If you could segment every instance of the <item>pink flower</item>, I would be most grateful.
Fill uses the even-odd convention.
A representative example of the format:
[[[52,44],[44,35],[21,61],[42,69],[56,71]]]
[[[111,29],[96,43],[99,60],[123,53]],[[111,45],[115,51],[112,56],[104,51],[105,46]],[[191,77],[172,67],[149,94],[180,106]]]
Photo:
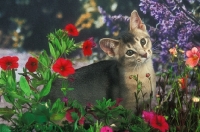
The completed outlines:
[[[153,112],[143,111],[142,114],[142,116],[145,121],[145,122],[150,123],[150,122],[152,119],[155,113]]]
[[[193,68],[194,67],[198,64],[200,56],[200,53],[196,47],[193,47],[192,49],[186,52],[186,56],[188,57],[186,61],[186,65],[188,65]]]
[[[101,128],[100,131],[101,132],[113,132],[112,128],[109,127],[109,126],[105,126]]]

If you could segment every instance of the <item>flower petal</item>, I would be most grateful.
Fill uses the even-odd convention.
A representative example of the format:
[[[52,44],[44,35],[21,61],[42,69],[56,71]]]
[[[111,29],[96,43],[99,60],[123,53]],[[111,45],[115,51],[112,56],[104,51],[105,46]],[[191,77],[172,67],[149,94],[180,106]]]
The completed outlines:
[[[190,51],[186,51],[186,56],[188,57],[192,57],[193,53],[189,50]]]
[[[187,59],[185,64],[188,65],[193,68],[195,66],[198,64],[199,58],[197,59],[195,59],[191,57],[192,58],[189,58]]]
[[[196,54],[198,51],[199,50],[195,47],[193,47],[192,50],[191,50],[193,54]]]

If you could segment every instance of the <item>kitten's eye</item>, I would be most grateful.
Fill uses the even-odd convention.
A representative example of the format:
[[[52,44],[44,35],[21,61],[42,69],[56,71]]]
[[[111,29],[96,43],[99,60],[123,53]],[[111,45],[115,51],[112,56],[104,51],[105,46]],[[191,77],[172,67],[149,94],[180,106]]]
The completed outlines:
[[[143,47],[146,43],[146,41],[143,37],[140,41],[140,42]]]
[[[126,53],[128,56],[131,56],[136,53],[132,50],[128,50]]]

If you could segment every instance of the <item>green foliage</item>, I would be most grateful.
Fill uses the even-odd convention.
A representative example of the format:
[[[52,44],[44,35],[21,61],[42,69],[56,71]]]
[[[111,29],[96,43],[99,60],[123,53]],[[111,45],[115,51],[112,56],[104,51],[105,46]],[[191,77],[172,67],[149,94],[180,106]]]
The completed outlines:
[[[67,54],[76,49],[80,46],[79,45],[75,45],[73,39],[69,39],[68,35],[67,37],[67,32],[64,31],[60,29],[61,30],[57,30],[53,33],[50,33],[48,36],[49,42],[49,46],[50,52],[52,56],[54,59],[55,60],[60,57],[64,54],[66,53]]]
[[[4,124],[0,124],[0,132],[11,132],[10,128]]]
[[[24,93],[25,95],[30,96],[30,95],[32,92],[28,83],[24,76],[21,76],[20,79],[19,84],[21,89]]]

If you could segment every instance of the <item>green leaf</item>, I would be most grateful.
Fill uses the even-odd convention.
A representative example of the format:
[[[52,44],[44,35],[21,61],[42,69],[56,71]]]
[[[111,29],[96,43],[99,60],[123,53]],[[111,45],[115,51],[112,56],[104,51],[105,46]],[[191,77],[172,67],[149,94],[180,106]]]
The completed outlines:
[[[57,57],[56,54],[55,50],[51,43],[49,43],[49,47],[51,55],[54,59],[55,61]]]
[[[50,118],[51,121],[57,121],[62,120],[65,116],[66,113],[64,112],[62,113],[60,113],[52,114]]]
[[[66,97],[67,92],[70,91],[74,90],[74,88],[61,88],[61,90]]]
[[[4,124],[0,124],[0,132],[11,132],[10,128],[6,125]]]
[[[16,88],[16,84],[15,80],[14,80],[12,75],[10,75],[7,77],[8,83],[8,89],[10,90],[14,90],[14,92]]]
[[[22,117],[22,121],[27,125],[31,125],[35,120],[35,115],[33,113],[27,112],[23,114]]]
[[[64,108],[64,102],[63,102],[59,99],[61,98],[57,99],[55,103],[54,103],[52,107],[51,112],[56,113],[57,113],[63,110]]]
[[[66,41],[62,39],[61,42],[61,53],[63,54],[65,52],[67,45],[66,46]]]
[[[42,123],[40,124],[47,122],[48,120],[48,118],[44,115],[35,115],[35,119],[37,123]]]
[[[12,115],[16,112],[12,109],[7,107],[5,108],[0,108],[0,115]]]
[[[23,92],[28,96],[30,96],[30,95],[32,92],[28,83],[24,76],[21,76],[20,79],[19,84]]]
[[[9,92],[9,95],[14,98],[16,98],[26,102],[33,102],[31,100],[27,99],[20,95],[15,92],[11,91],[13,92]]]
[[[7,83],[2,79],[0,77],[0,85],[5,85]]]
[[[50,63],[50,59],[47,53],[45,52],[47,51],[42,51],[42,52],[39,57],[39,60],[38,60],[43,66],[48,67],[49,67]]]
[[[42,97],[48,95],[50,91],[52,84],[52,80],[51,78],[41,91],[40,93],[40,97]]]

